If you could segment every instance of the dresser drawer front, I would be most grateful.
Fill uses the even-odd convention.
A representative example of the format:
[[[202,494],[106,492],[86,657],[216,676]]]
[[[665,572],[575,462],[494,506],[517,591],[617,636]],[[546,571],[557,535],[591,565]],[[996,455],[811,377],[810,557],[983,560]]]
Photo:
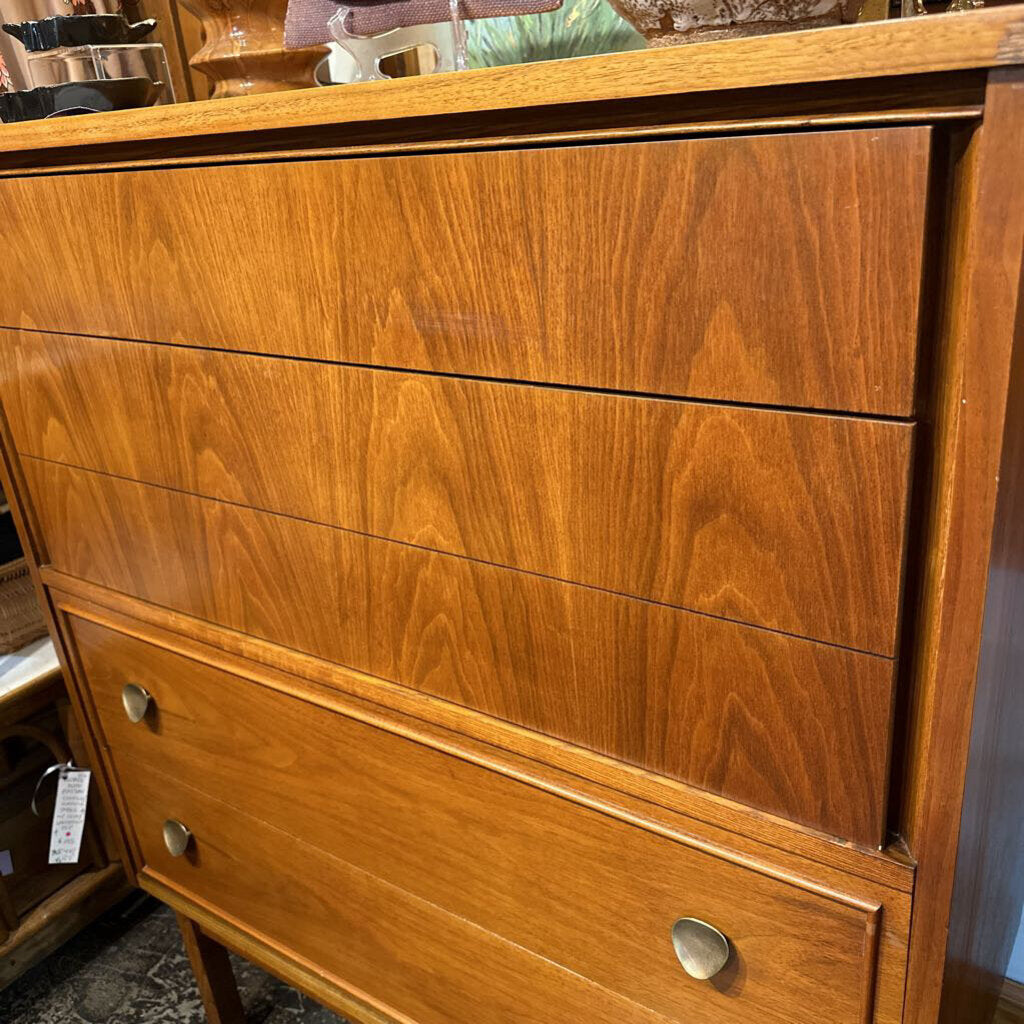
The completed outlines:
[[[160,788],[139,794],[151,768],[261,819],[280,831],[531,951],[671,1020],[748,1021],[762,1015],[787,1021],[862,1024],[875,968],[875,912],[850,900],[830,899],[801,886],[695,849],[428,747],[77,617],[69,620],[106,741],[110,744],[147,861],[186,888],[200,888],[202,872],[158,854],[160,816],[181,818],[196,834],[200,870],[206,840],[221,849],[220,836],[204,837],[187,800],[160,802]],[[670,941],[670,927],[680,917],[699,917],[724,931],[736,956],[714,985],[689,979],[676,961]],[[154,702],[142,723],[130,723],[120,703],[124,684],[142,685]]]
[[[881,841],[893,669],[891,661],[482,564],[84,471],[25,460],[51,559],[56,568],[116,590],[452,701],[871,845]]]
[[[401,1024],[548,1024],[591,1020],[603,1024],[664,1024],[664,1018],[357,868],[337,856],[309,846],[265,823],[145,766],[125,758],[122,773],[145,863],[140,882],[144,889],[149,876],[229,919],[260,941],[316,967],[318,973]],[[185,856],[171,857],[161,836],[166,816],[187,820],[195,833]]]
[[[0,323],[447,372],[729,400],[906,415],[912,403],[930,137],[928,128],[897,128],[475,153],[201,167],[72,175],[61,179],[59,204],[49,177],[0,180],[0,220],[5,226],[5,264]]]
[[[18,449],[26,454],[634,596],[889,656],[894,652],[912,431],[910,424],[459,380],[190,349],[20,332],[10,337],[10,363],[16,384],[2,391]]]

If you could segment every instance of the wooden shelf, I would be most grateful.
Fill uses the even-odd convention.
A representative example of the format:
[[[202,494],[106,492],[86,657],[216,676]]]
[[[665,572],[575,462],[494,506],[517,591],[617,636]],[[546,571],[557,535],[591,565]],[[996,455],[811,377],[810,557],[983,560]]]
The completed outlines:
[[[0,990],[52,952],[119,900],[128,895],[132,890],[119,863],[112,863],[103,867],[86,871],[39,904],[0,945]]]

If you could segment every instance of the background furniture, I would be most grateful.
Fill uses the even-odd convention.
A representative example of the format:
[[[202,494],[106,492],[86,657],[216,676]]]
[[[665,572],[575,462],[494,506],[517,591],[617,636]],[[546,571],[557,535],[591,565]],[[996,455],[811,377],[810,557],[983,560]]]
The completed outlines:
[[[220,943],[247,955],[355,1020],[380,1022],[751,1021],[930,1024],[988,1018],[1021,910],[1022,879],[1009,868],[1020,845],[1020,636],[1024,417],[1019,313],[1024,197],[1010,168],[1024,166],[1024,14],[1006,9],[278,96],[13,128],[0,134],[0,216],[7,229],[0,393],[8,477],[68,674],[136,880],[178,911],[213,1021],[239,1017]]]
[[[10,852],[15,872],[0,879],[0,988],[6,986],[130,891],[121,865],[109,858],[95,806],[91,811],[78,864],[53,866],[47,864],[53,804],[53,787],[40,793],[40,817],[31,812],[31,799],[38,780],[45,768],[74,756],[77,764],[88,764],[69,707],[52,641],[49,637],[34,642],[18,653],[0,656],[0,849]]]
[[[73,758],[75,763],[86,767],[89,763],[77,724],[72,716],[53,641],[46,633],[32,583],[23,583],[25,561],[11,521],[12,510],[5,496],[0,494],[0,562],[4,563],[0,591],[0,730],[0,989],[6,986],[131,890],[121,864],[109,858],[111,844],[94,800],[83,836],[81,855],[77,864],[49,865],[48,858],[55,792],[55,778],[36,790],[45,769]],[[37,815],[32,808],[33,795],[37,796]]]

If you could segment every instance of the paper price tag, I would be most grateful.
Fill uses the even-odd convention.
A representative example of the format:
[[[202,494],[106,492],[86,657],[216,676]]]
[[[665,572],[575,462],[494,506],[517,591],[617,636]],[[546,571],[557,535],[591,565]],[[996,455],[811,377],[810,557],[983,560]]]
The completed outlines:
[[[88,794],[91,772],[87,770],[62,767],[59,774],[50,843],[49,864],[73,864],[78,862],[86,818]]]

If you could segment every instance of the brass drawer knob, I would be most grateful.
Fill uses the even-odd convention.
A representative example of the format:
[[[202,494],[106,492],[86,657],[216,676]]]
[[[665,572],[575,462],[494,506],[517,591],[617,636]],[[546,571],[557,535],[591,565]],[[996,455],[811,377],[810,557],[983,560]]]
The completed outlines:
[[[138,723],[145,717],[153,700],[151,694],[143,687],[133,683],[128,683],[122,689],[122,703],[126,714],[131,722]]]
[[[181,822],[174,819],[167,819],[163,825],[163,838],[166,847],[171,856],[178,857],[183,855],[187,850],[192,839],[192,832]]]
[[[707,980],[717,974],[728,962],[730,955],[730,946],[728,940],[719,930],[704,922],[693,918],[683,918],[676,921],[672,929],[672,941],[678,959],[684,970],[692,977],[699,980]]]

